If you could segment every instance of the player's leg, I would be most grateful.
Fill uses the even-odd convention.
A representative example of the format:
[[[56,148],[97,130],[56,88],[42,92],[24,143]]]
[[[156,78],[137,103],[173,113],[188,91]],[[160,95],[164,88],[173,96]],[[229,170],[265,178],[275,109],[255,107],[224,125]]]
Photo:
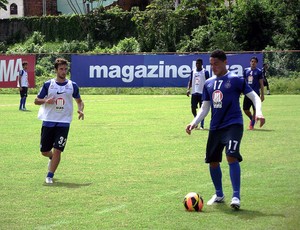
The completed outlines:
[[[28,92],[28,88],[27,87],[23,87],[23,110],[26,110],[26,101]]]
[[[52,147],[53,149],[54,137],[54,127],[48,127],[42,126],[41,132],[40,149],[42,155],[49,158],[48,167],[48,171],[50,170],[51,162],[51,160],[53,156]],[[49,177],[49,171],[46,177],[46,183],[53,183],[51,175]]]
[[[202,102],[202,94],[200,94],[199,97],[199,108],[201,108],[202,104],[203,100]],[[204,129],[204,118],[201,122],[201,124],[200,128],[203,129]]]
[[[197,98],[195,94],[192,94],[191,99],[191,110],[194,117],[196,117],[197,113],[197,105],[198,103]]]
[[[223,193],[222,182],[222,171],[220,165],[221,160],[222,162],[222,152],[224,147],[220,142],[221,138],[221,134],[220,131],[210,131],[209,134],[206,150],[206,157],[205,162],[209,164],[209,168],[210,174],[213,184],[215,188],[215,193],[212,197],[207,203],[207,205],[211,205],[215,203],[219,203],[224,201],[225,197]]]
[[[246,96],[244,96],[243,105],[243,110],[246,115],[247,115],[250,120],[249,126],[249,130],[252,130],[253,128],[253,124],[252,126],[253,121],[253,119],[255,123],[255,118],[251,112],[250,109],[253,104],[251,100]]]
[[[231,207],[238,209],[240,208],[240,196],[241,176],[240,161],[242,161],[242,157],[240,154],[240,145],[243,133],[243,126],[241,125],[231,125],[227,130],[226,134],[224,136],[224,142],[226,142],[226,155],[229,166],[229,171],[233,192],[232,196]]]
[[[52,178],[53,179],[55,171],[57,169],[61,159],[61,154],[64,150],[66,143],[68,135],[69,129],[69,127],[54,127],[54,132],[53,137],[54,135],[54,141],[51,161],[46,179],[46,184],[47,182],[47,180],[51,180],[53,184]]]
[[[23,87],[22,90],[20,92],[20,101],[19,110],[22,110],[23,108]]]
[[[191,110],[194,117],[196,117],[197,113],[197,103],[198,105],[197,96],[194,94],[192,94],[191,99]],[[196,129],[199,127],[197,126],[194,128]]]

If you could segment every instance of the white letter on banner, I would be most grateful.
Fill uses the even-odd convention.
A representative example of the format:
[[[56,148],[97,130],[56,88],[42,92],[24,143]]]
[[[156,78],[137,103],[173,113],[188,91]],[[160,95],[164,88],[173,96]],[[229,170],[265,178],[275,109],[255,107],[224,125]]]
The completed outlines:
[[[142,65],[138,65],[137,67],[136,65],[135,71],[136,69],[135,73],[135,77],[138,78],[142,78],[147,75],[147,70],[146,66]]]
[[[158,74],[156,74],[154,73],[158,70],[158,66],[156,65],[149,65],[148,67],[149,71],[147,77],[150,78],[158,78]]]
[[[159,75],[158,73],[159,78],[164,78],[164,61],[159,61]]]
[[[120,66],[114,65],[113,65],[109,67],[110,72],[109,73],[109,78],[121,78],[121,70]]]
[[[178,76],[182,78],[188,78],[190,76],[191,70],[190,66],[186,65],[183,65],[179,67],[178,70]]]
[[[100,66],[96,65],[98,66],[90,66],[90,75],[89,73],[90,78],[94,78],[95,76],[96,75],[96,78],[102,78],[100,77],[107,78],[108,70],[107,66]],[[101,70],[103,73],[103,75],[101,75]],[[95,73],[96,70],[96,74]]]
[[[11,80],[10,78],[11,81],[16,81],[17,77],[19,74],[19,70],[23,69],[22,68],[22,60],[23,59],[20,58],[16,59],[16,60],[14,72],[11,76]]]
[[[12,79],[15,78],[14,66],[14,61],[13,59],[8,61],[8,65],[6,69],[6,60],[1,60],[0,63],[0,82],[8,82],[9,80],[9,76],[12,76]],[[15,80],[17,79],[13,79]]]
[[[134,66],[130,66],[126,65],[124,67],[123,65],[122,72],[122,76],[125,78],[122,78],[122,81],[126,83],[129,83],[133,81],[134,77]]]
[[[176,78],[177,72],[177,66],[173,65],[168,65],[166,66],[165,67],[165,78],[170,78],[170,76],[173,76],[173,78]],[[172,70],[172,74],[170,73]]]
[[[235,74],[239,76],[243,76],[243,67],[240,65],[234,65],[230,66],[229,70]]]

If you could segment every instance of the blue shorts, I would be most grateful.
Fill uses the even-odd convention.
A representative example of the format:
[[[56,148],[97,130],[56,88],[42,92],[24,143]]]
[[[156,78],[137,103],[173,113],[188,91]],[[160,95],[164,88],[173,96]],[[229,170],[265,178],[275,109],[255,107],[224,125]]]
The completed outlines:
[[[63,152],[66,144],[69,130],[69,127],[58,127],[60,126],[50,127],[42,126],[41,133],[40,151],[43,152],[47,152],[51,150],[53,148],[55,148]]]
[[[226,155],[229,156],[236,158],[240,163],[243,159],[240,153],[240,145],[243,134],[243,125],[239,124],[234,124],[218,130],[213,130],[209,131],[209,133],[206,150],[206,157],[205,161],[206,163],[217,162],[222,162],[222,153],[225,146],[226,148]]]

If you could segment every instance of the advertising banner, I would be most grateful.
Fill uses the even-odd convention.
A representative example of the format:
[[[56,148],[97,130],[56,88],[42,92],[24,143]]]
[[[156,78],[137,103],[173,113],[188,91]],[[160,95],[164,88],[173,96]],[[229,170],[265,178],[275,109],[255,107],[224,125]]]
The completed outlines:
[[[211,69],[209,63],[210,54],[198,54],[182,55],[178,54],[170,55],[140,54],[142,55],[72,55],[71,60],[71,79],[77,83],[81,87],[186,87],[192,70],[195,67],[196,59],[201,58],[203,61],[204,68],[210,72],[210,76],[212,76]],[[251,57],[256,56],[259,60],[258,68],[262,66],[263,57],[261,53],[258,54],[249,53],[245,54],[227,54],[228,64],[228,69],[241,77],[243,74],[243,69],[249,66]]]
[[[35,87],[35,55],[0,55],[0,88],[16,88],[17,86],[17,78],[19,74],[19,72],[22,68],[22,62],[27,60],[28,64],[28,70],[27,68],[28,75],[29,87],[31,88]]]

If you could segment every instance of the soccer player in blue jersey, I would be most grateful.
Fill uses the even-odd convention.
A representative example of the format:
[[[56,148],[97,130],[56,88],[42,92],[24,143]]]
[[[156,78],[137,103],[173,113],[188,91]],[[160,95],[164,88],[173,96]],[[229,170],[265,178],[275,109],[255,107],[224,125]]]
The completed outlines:
[[[255,56],[250,59],[250,67],[246,68],[243,73],[244,77],[248,84],[255,92],[261,99],[261,101],[264,101],[264,82],[262,72],[257,66],[258,60]],[[250,119],[249,130],[253,130],[254,129],[255,121],[255,117],[256,109],[252,101],[246,95],[244,98],[243,104],[243,108],[244,112],[249,118]],[[250,110],[251,106],[253,109],[253,115]]]
[[[193,129],[200,123],[209,112],[211,107],[211,120],[210,127],[206,149],[206,155],[205,162],[209,164],[210,175],[215,188],[215,193],[206,205],[223,202],[225,198],[222,185],[222,173],[220,163],[222,160],[222,153],[225,146],[226,157],[229,165],[230,176],[233,192],[230,206],[235,209],[240,209],[240,188],[241,174],[240,163],[242,159],[240,152],[240,146],[243,133],[243,119],[239,101],[240,96],[242,93],[251,99],[256,107],[256,119],[260,121],[260,126],[263,126],[265,122],[261,109],[261,101],[257,94],[252,89],[243,78],[233,74],[226,69],[227,61],[226,55],[222,50],[217,50],[211,53],[210,60],[211,68],[215,75],[207,80],[206,80],[203,91],[203,103],[197,115],[190,124],[186,125],[186,131],[189,135]]]
[[[196,68],[193,69],[188,83],[187,91],[187,95],[189,98],[190,94],[192,94],[191,99],[191,110],[194,117],[196,118],[198,105],[199,105],[199,109],[201,107],[202,103],[202,99],[203,87],[205,82],[209,77],[209,72],[203,68],[203,60],[199,58],[199,59],[196,60]],[[204,129],[204,120],[201,121],[200,129]],[[190,89],[192,89],[192,92],[190,92]]]
[[[79,93],[79,89],[76,83],[66,79],[67,69],[68,62],[65,59],[57,58],[54,65],[57,77],[45,82],[36,98],[34,102],[37,105],[41,105],[38,114],[38,118],[43,121],[41,132],[40,150],[42,155],[49,158],[48,171],[45,182],[48,184],[52,184],[54,174],[60,162],[62,152],[63,152],[66,145],[69,129],[73,114],[73,97],[77,103],[78,109],[77,111],[78,115],[78,119],[84,119],[84,112],[83,114],[84,104]]]

